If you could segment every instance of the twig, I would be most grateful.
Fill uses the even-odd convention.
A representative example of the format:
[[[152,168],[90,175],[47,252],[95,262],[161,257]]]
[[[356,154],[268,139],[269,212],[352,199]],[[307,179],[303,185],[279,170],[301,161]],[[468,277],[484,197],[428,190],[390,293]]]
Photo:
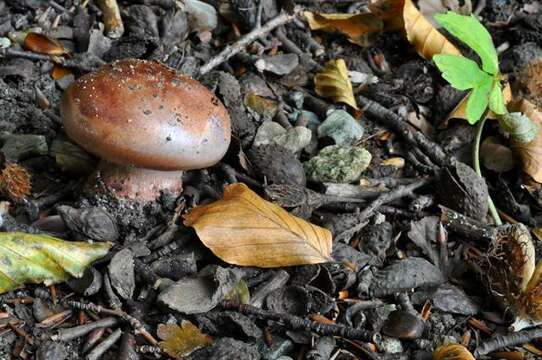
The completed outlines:
[[[121,37],[124,32],[124,28],[118,4],[116,0],[98,0],[97,2],[103,14],[103,19],[107,36],[113,39],[117,39]]]
[[[449,164],[451,160],[441,147],[429,139],[419,131],[413,132],[409,127],[406,120],[399,115],[388,109],[376,102],[361,95],[357,97],[358,103],[363,109],[361,110],[378,122],[403,136],[403,137],[408,144],[413,147],[417,147],[421,150],[434,162],[439,166],[443,166]]]
[[[527,343],[534,339],[542,337],[542,328],[536,328],[531,330],[521,331],[504,335],[496,335],[491,339],[483,343],[476,348],[474,355],[477,357],[482,356],[505,347],[517,345]]]
[[[283,25],[292,21],[295,15],[291,15],[287,13],[282,13],[259,28],[256,28],[239,39],[238,41],[222,50],[219,54],[212,58],[200,68],[200,75],[204,75],[216,67],[241,51],[248,45],[262,36],[268,33],[276,27]]]
[[[433,181],[432,177],[420,180],[408,185],[400,186],[388,192],[382,194],[368,205],[360,214],[356,216],[358,220],[358,224],[338,234],[335,239],[338,241],[349,239],[356,233],[366,226],[369,218],[380,206],[406,196],[411,196],[414,191],[419,188],[427,185]]]
[[[81,325],[70,328],[59,329],[56,334],[51,336],[52,341],[68,341],[85,335],[98,328],[106,328],[114,326],[118,324],[119,320],[113,317],[107,317],[88,324]]]
[[[158,341],[148,332],[140,321],[134,317],[119,309],[110,309],[91,303],[85,303],[74,301],[68,301],[67,304],[69,307],[74,308],[79,310],[90,311],[100,314],[100,313],[119,317],[128,323],[134,330],[136,334],[141,334],[150,344],[155,346],[158,345]]]
[[[353,328],[337,324],[328,324],[309,320],[289,314],[283,313],[279,313],[267,310],[263,310],[257,307],[249,305],[241,304],[231,301],[226,301],[221,304],[223,309],[236,311],[246,315],[254,316],[262,319],[271,320],[283,323],[292,330],[297,331],[306,331],[313,332],[322,336],[337,336],[349,339],[368,341],[375,341],[374,337],[379,335],[373,332],[363,329]]]
[[[122,334],[121,329],[117,329],[103,341],[99,344],[87,355],[85,359],[90,360],[97,360],[110,348],[119,340]]]
[[[492,228],[473,219],[443,206],[440,206],[442,212],[441,217],[442,224],[446,226],[451,231],[460,235],[465,238],[476,241],[485,239],[487,240],[492,238],[493,236]]]

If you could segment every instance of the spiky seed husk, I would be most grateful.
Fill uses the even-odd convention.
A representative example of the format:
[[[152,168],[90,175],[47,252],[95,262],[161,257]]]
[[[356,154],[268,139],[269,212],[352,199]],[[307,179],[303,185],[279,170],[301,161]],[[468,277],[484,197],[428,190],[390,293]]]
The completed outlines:
[[[5,167],[0,173],[0,191],[13,201],[20,201],[30,195],[31,191],[31,177],[28,171],[20,165],[15,163],[6,163]]]

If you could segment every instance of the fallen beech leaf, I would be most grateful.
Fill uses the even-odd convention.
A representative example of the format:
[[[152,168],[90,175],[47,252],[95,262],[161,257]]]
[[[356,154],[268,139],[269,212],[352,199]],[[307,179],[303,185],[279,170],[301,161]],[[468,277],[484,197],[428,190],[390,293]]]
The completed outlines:
[[[370,13],[358,14],[352,14],[334,13],[330,14],[314,13],[306,10],[303,14],[307,20],[312,31],[313,30],[319,30],[330,33],[341,33],[347,36],[348,40],[353,43],[359,45],[364,45],[363,36],[370,33],[379,32],[383,30],[383,22],[377,17]]]
[[[47,285],[64,281],[71,276],[80,277],[84,271],[91,263],[107,254],[111,244],[105,243],[92,243],[67,241],[45,235],[35,235],[17,232],[0,233],[0,293],[18,288],[27,283],[39,283],[43,282]]]
[[[327,98],[331,98],[334,102],[341,102],[346,104],[357,110],[358,108],[353,93],[353,88],[348,76],[348,70],[343,59],[338,59],[334,60],[327,61],[324,71],[315,75],[314,80],[316,93],[320,96]]]
[[[196,350],[202,348],[211,344],[213,339],[209,336],[204,334],[194,325],[190,321],[182,320],[181,325],[173,324],[159,324],[157,330],[157,334],[163,341],[160,342],[160,347],[170,356],[174,358],[181,358],[190,354]]]
[[[414,46],[419,54],[427,60],[431,60],[434,55],[438,54],[461,55],[461,52],[444,36],[425,18],[410,0],[405,0],[403,12],[404,26],[409,42]]]
[[[26,36],[23,45],[24,48],[33,52],[38,53],[50,55],[60,56],[68,53],[68,50],[64,48],[62,44],[56,40],[42,34],[33,32],[29,32]]]
[[[246,95],[245,100],[245,105],[253,111],[267,118],[272,118],[276,115],[278,111],[278,107],[275,101],[258,95],[252,92],[251,92]]]
[[[517,153],[521,160],[523,171],[532,177],[537,183],[542,183],[542,111],[533,104],[523,98],[517,106],[516,110],[522,113],[529,118],[532,122],[538,126],[538,135],[534,140],[528,143],[524,143],[514,142],[512,143],[514,151]]]
[[[277,267],[321,263],[331,261],[330,255],[332,243],[331,234],[328,230],[309,223],[302,219],[292,215],[280,207],[270,202],[264,200],[242,183],[237,183],[228,186],[225,190],[223,198],[211,204],[194,208],[184,218],[184,225],[194,227],[201,241],[217,256],[228,263],[245,266],[270,267]]]
[[[447,117],[446,119],[440,127],[443,128],[447,128],[449,119],[460,119],[467,120],[466,110],[468,99],[470,94],[467,94],[456,106]],[[507,104],[512,100],[512,94],[509,82],[504,87],[502,91],[503,95],[504,103]],[[486,116],[486,118],[491,119],[495,119],[498,117],[491,111],[489,111]]]

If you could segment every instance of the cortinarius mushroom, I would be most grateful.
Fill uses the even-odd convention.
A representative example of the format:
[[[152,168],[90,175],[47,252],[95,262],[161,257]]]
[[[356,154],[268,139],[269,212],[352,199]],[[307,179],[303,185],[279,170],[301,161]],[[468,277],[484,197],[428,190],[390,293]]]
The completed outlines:
[[[164,189],[178,194],[182,188],[182,170],[205,168],[218,162],[225,154],[229,146],[231,132],[230,121],[227,111],[218,98],[197,81],[157,62],[132,59],[125,59],[104,66],[95,72],[85,75],[73,83],[65,92],[60,107],[61,116],[68,136],[88,151],[102,159],[99,169],[100,181],[119,198],[148,201],[156,199]]]

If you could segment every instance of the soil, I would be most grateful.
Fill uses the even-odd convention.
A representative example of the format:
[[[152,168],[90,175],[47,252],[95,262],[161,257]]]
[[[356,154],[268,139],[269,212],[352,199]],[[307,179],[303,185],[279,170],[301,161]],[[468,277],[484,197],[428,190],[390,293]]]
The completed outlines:
[[[211,345],[187,351],[186,359],[346,360],[351,359],[430,359],[437,346],[459,342],[474,353],[483,342],[491,350],[477,353],[479,359],[494,351],[508,352],[502,358],[538,358],[542,352],[538,327],[515,342],[509,327],[515,317],[514,309],[490,291],[491,282],[480,263],[498,231],[487,210],[487,194],[493,197],[506,223],[520,222],[539,232],[542,221],[542,188],[516,166],[503,174],[483,168],[483,179],[470,168],[475,129],[460,119],[445,119],[466,93],[453,89],[441,76],[432,62],[422,59],[400,31],[367,35],[365,47],[350,43],[345,36],[310,30],[301,16],[267,32],[202,76],[200,69],[239,38],[298,6],[308,11],[328,13],[367,12],[368,0],[262,1],[250,0],[177,2],[172,0],[118,1],[125,31],[116,34],[104,26],[104,11],[100,1],[0,0],[0,149],[4,164],[18,164],[31,174],[32,193],[16,199],[3,187],[0,200],[0,231],[52,235],[66,240],[107,241],[114,243],[108,255],[93,264],[84,277],[51,286],[29,285],[0,295],[0,359],[169,359],[158,333],[159,324],[179,324],[186,319],[212,338]],[[65,136],[58,107],[62,95],[71,82],[103,64],[126,58],[156,60],[199,80],[223,102],[232,120],[232,141],[226,157],[212,167],[184,172],[182,194],[164,193],[152,203],[119,199],[102,188],[95,171],[98,160]],[[262,196],[298,216],[329,229],[333,235],[333,262],[273,269],[233,266],[219,259],[202,244],[194,230],[183,225],[181,216],[191,209],[220,199],[226,186],[241,181]],[[507,76],[516,95],[541,105],[542,97],[525,84],[524,68],[542,59],[542,2],[488,0],[471,3],[498,47],[501,72]],[[332,137],[318,137],[316,130],[332,109],[349,110],[351,120],[362,124],[361,137],[341,146],[363,147],[371,154],[371,164],[358,175],[344,163],[340,169],[356,179],[349,183],[333,184],[306,177],[306,162],[335,141]],[[316,94],[313,79],[329,60],[343,58],[349,71],[376,79],[353,85],[360,111]],[[311,143],[293,152],[297,139],[285,146],[273,137],[256,147],[257,132],[264,121],[275,121],[287,130],[297,125],[312,130]],[[23,40],[30,30],[58,40],[68,54],[52,55],[30,50]],[[493,136],[509,144],[495,122],[487,122],[482,138]],[[67,339],[60,336],[102,319],[106,324]],[[542,247],[533,235],[538,260]],[[214,27],[205,27],[210,18],[218,18]],[[452,40],[467,55],[473,54],[461,44]],[[500,256],[501,266],[514,264]],[[490,343],[495,334],[505,340]]]

